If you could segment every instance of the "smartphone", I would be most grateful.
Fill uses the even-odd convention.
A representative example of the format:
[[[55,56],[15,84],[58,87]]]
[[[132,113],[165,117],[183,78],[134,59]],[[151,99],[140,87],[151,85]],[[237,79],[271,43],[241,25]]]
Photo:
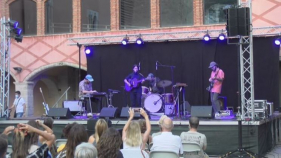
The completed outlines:
[[[134,112],[140,112],[140,108],[134,108]]]

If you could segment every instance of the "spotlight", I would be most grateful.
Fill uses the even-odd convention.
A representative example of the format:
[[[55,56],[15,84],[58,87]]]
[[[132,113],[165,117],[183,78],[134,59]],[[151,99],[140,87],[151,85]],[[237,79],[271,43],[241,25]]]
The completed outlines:
[[[275,38],[275,43],[276,45],[280,45],[281,43],[281,38],[277,38],[276,40]]]
[[[209,41],[210,39],[210,37],[208,33],[207,34],[203,36],[204,41]]]
[[[225,34],[221,33],[218,37],[220,41],[221,40],[222,41],[226,39],[226,38]]]
[[[129,41],[129,38],[126,36],[128,35],[126,35],[121,42],[123,45],[127,45]]]
[[[12,27],[17,28],[18,26],[18,22],[13,20],[11,20],[7,23]]]
[[[20,28],[14,28],[13,31],[16,35],[21,35],[22,31],[22,29]]]
[[[91,53],[91,49],[88,47],[86,47],[85,50],[85,54],[90,54]]]
[[[17,43],[22,42],[23,36],[21,35],[17,35],[16,34],[15,39],[17,42]]]
[[[138,43],[139,45],[144,43],[141,37],[139,37],[136,41],[137,45]]]

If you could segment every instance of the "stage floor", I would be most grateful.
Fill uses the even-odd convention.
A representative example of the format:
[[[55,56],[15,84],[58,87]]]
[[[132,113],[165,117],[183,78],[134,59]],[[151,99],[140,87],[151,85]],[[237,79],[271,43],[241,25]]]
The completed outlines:
[[[252,152],[261,156],[265,154],[271,150],[280,140],[280,123],[281,113],[275,113],[274,115],[267,119],[256,121],[242,121],[242,137],[243,147]],[[201,118],[199,127],[198,131],[205,134],[207,138],[207,148],[206,152],[210,155],[222,155],[230,151],[235,151],[238,147],[238,121],[235,119],[222,120],[216,119],[205,119]],[[63,128],[68,124],[75,122],[85,125],[85,127],[89,128],[87,125],[88,118],[85,116],[71,119],[64,119],[55,120],[53,129],[56,136],[56,138],[61,138]],[[189,124],[188,119],[184,120],[173,117],[174,128],[172,132],[176,135],[180,135],[181,132],[188,131]],[[27,118],[6,120],[0,120],[0,128],[3,129],[9,125],[15,125],[19,123],[27,123],[31,119],[40,119],[40,117],[31,117]],[[114,118],[116,119],[111,119],[112,127],[119,129],[122,129],[127,121],[127,118]],[[159,132],[158,121],[161,116],[151,116],[151,121],[152,129],[151,133]],[[9,143],[11,140],[11,135],[9,138]],[[88,131],[89,135],[93,132]],[[98,117],[95,114],[94,119]]]

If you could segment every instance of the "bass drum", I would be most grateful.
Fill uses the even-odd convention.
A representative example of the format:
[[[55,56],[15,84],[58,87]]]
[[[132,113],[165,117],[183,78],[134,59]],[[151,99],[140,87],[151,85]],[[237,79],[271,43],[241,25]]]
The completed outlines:
[[[150,112],[154,113],[159,111],[162,107],[163,103],[161,96],[158,94],[152,94],[148,95],[145,99],[144,104],[145,109]]]

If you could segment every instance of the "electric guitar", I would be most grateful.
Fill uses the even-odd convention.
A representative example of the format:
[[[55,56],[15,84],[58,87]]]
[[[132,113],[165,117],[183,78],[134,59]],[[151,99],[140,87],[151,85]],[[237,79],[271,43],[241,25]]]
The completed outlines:
[[[125,83],[125,89],[128,93],[129,92],[134,88],[136,88],[139,84],[139,83],[143,81],[148,80],[147,78],[141,80],[133,79],[129,79],[128,81],[131,85],[130,87],[129,85]]]
[[[46,116],[48,116],[49,110],[48,103],[47,105],[41,88],[40,86],[40,91],[42,95],[43,99],[43,104],[42,102],[43,106],[43,107],[45,111]]]
[[[212,80],[212,82],[210,82],[209,86],[205,89],[210,92],[212,90],[214,83],[215,80]]]

